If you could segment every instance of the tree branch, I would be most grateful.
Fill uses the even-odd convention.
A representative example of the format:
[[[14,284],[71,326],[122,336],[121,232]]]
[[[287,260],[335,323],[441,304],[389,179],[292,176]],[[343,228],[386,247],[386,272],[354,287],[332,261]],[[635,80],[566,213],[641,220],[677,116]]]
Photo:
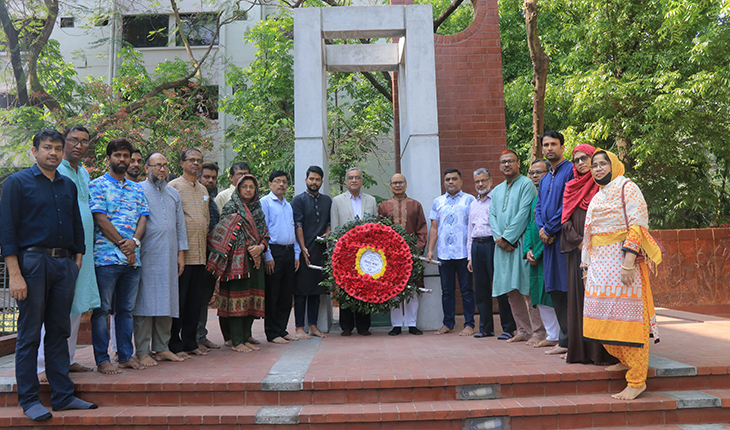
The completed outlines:
[[[57,18],[58,12],[58,0],[43,0],[48,11],[41,33],[35,39],[30,46],[27,66],[30,88],[33,93],[32,97],[36,100],[37,103],[42,104],[50,110],[61,109],[61,107],[57,100],[48,94],[40,82],[37,75],[37,62],[42,50],[48,42]]]
[[[463,2],[463,0],[453,0],[451,4],[435,19],[433,23],[434,27],[434,33],[436,33],[439,27]]]
[[[376,78],[369,72],[360,72],[371,84],[377,91],[387,99],[389,103],[393,102],[392,92],[388,91],[382,84],[378,82]]]
[[[10,54],[11,64],[16,83],[18,102],[21,105],[27,105],[29,100],[26,86],[27,80],[21,59],[19,41],[19,32],[14,26],[10,17],[4,0],[0,0],[0,20],[8,41],[8,49]]]
[[[550,60],[542,48],[537,31],[537,0],[525,0],[524,5],[524,9],[526,28],[528,46],[531,60],[533,64],[533,83],[534,87],[533,104],[533,136],[531,154],[532,160],[542,158],[542,150],[539,144],[539,139],[544,132],[545,108],[545,97],[547,77]]]

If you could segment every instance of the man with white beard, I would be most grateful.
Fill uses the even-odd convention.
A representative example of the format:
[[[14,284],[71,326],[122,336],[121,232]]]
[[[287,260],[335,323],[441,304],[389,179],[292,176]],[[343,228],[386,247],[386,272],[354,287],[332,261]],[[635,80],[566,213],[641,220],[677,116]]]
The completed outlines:
[[[185,221],[179,193],[175,188],[167,186],[166,179],[169,167],[166,157],[160,153],[152,153],[147,158],[145,165],[147,180],[141,183],[149,208],[150,213],[140,250],[142,267],[138,293],[134,312],[134,333],[136,353],[140,363],[147,367],[158,365],[157,361],[164,360],[178,362],[184,360],[169,350],[169,342],[171,335],[172,319],[179,317],[178,279],[184,268],[184,252],[188,247]],[[151,352],[156,353],[153,360]]]
[[[494,272],[494,255],[495,245],[490,224],[491,186],[491,177],[488,170],[484,168],[478,168],[473,174],[475,186],[477,193],[476,200],[471,203],[469,213],[467,248],[468,254],[468,270],[474,274],[475,303],[480,315],[479,333],[475,334],[475,339],[495,336],[492,306],[492,280]],[[503,335],[512,333],[516,329],[507,295],[497,296]]]

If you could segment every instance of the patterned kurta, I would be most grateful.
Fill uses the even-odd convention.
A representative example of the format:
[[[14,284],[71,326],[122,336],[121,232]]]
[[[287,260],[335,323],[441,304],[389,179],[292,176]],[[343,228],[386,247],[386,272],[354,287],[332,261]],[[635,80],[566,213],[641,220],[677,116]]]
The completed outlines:
[[[380,204],[378,208],[378,214],[390,218],[397,224],[405,228],[407,233],[417,236],[417,247],[422,250],[425,248],[426,244],[428,229],[423,209],[419,202],[406,196],[399,198],[394,197]]]
[[[179,193],[169,185],[159,189],[148,180],[141,182],[150,209],[150,213],[147,223],[145,233],[141,241],[141,252],[142,268],[136,305],[133,312],[133,316],[169,316],[175,318],[179,318],[179,301],[177,261],[178,251],[188,249],[187,242],[186,226]]]
[[[57,171],[70,179],[75,183],[78,195],[78,204],[84,230],[86,252],[83,257],[82,264],[76,283],[74,299],[70,316],[77,315],[96,308],[100,307],[100,299],[94,267],[94,221],[89,205],[89,188],[90,178],[86,169],[79,163],[78,172],[71,167],[68,161],[64,159],[58,167]]]
[[[530,291],[529,274],[529,264],[523,257],[523,249],[524,235],[529,222],[532,203],[536,193],[535,188],[531,181],[526,176],[519,176],[509,184],[505,181],[495,187],[491,194],[492,200],[490,211],[490,220],[494,239],[502,237],[516,247],[512,252],[507,252],[495,245],[494,265],[495,269],[493,283],[493,298],[508,293],[513,290],[517,290],[524,295],[528,295]]]

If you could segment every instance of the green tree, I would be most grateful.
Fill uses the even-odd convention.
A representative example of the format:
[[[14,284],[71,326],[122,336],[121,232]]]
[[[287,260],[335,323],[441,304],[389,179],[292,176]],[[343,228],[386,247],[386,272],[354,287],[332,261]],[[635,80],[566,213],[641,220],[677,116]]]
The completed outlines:
[[[614,0],[603,2],[546,0],[541,2],[540,39],[552,61],[546,95],[545,128],[563,130],[571,145],[586,143],[617,151],[627,165],[627,175],[639,183],[648,201],[653,228],[703,227],[725,222],[728,215],[728,148],[730,85],[730,67],[727,62],[729,45],[728,2],[719,0],[689,1],[661,0]],[[520,54],[518,32],[502,25],[505,71],[505,90],[508,145],[513,148],[524,148],[529,128],[528,92],[529,74],[522,65],[527,43]],[[514,21],[516,1],[507,0],[500,5],[501,22]]]
[[[226,136],[239,158],[248,161],[254,171],[263,172],[276,168],[292,173],[294,165],[294,148],[293,55],[292,48],[293,18],[290,10],[282,9],[279,13],[260,22],[246,33],[244,41],[257,47],[255,59],[248,67],[242,68],[231,66],[227,74],[227,83],[235,89],[234,94],[222,102],[222,110],[235,116],[237,124],[227,130]],[[393,116],[392,105],[370,81],[358,73],[330,73],[328,77],[328,115],[329,175],[332,183],[342,185],[345,170],[376,154],[379,139],[388,134],[392,128]],[[382,75],[370,74],[383,89],[390,85]],[[375,183],[371,176],[366,178],[366,185]]]

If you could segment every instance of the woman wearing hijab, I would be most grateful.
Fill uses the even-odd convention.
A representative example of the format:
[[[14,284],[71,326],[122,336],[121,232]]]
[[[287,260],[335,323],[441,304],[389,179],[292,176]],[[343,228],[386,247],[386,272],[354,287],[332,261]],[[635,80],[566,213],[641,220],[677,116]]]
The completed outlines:
[[[625,167],[612,152],[597,150],[593,155],[591,165],[592,175],[600,189],[589,204],[586,215],[582,256],[582,266],[587,268],[585,286],[583,332],[584,338],[601,342],[608,352],[621,362],[608,367],[608,371],[626,370],[627,387],[613,398],[629,400],[634,399],[645,390],[648,365],[650,332],[659,342],[652,294],[649,282],[647,263],[653,266],[661,262],[662,256],[658,245],[648,231],[648,211],[644,197],[636,184],[623,176]]]
[[[567,363],[604,364],[613,364],[618,361],[609,354],[601,344],[583,339],[583,317],[584,295],[585,291],[581,266],[581,246],[583,242],[584,225],[589,204],[599,190],[599,186],[594,180],[591,174],[591,158],[596,150],[592,145],[581,144],[574,149],[572,154],[574,178],[566,183],[563,200],[561,240],[561,252],[566,254],[567,268],[568,316],[568,350],[566,358]]]
[[[258,195],[258,183],[252,175],[244,175],[239,181],[230,201],[224,206],[220,221],[214,229],[209,238],[209,247],[211,251],[207,264],[207,269],[221,280],[218,300],[218,316],[229,318],[232,348],[236,352],[248,352],[261,349],[251,342],[251,329],[255,317],[263,318],[265,313],[264,302],[265,293],[264,280],[264,270],[262,266],[262,255],[268,247],[269,234]]]

